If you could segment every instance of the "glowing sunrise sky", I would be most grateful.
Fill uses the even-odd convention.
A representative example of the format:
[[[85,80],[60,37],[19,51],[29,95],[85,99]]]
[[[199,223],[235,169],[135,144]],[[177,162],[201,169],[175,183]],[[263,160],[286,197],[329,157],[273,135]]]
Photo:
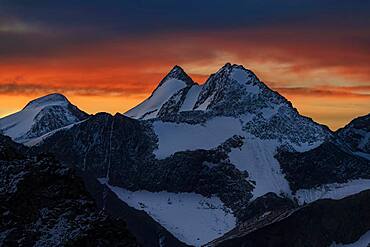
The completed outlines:
[[[80,108],[90,113],[105,111],[113,113],[124,112],[146,98],[170,69],[177,63],[197,82],[203,83],[210,74],[216,71],[227,62],[242,64],[255,72],[262,81],[289,99],[300,112],[333,129],[343,126],[356,116],[370,113],[370,1],[282,1],[190,0],[184,1],[168,0],[54,1],[0,0],[0,117],[19,110],[31,99],[53,92],[63,93]]]

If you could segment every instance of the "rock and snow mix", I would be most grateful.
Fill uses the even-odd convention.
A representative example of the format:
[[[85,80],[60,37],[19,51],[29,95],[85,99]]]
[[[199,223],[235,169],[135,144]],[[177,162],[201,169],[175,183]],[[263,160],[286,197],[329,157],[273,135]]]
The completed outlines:
[[[299,114],[285,98],[270,89],[258,79],[254,73],[238,65],[227,64],[212,76],[202,85],[196,84],[177,66],[164,78],[149,98],[129,111],[125,115],[142,121],[131,120],[138,126],[142,124],[149,127],[151,135],[144,135],[154,143],[149,156],[160,162],[168,160],[177,152],[184,151],[211,150],[221,146],[225,141],[237,136],[241,142],[240,146],[223,150],[223,154],[234,169],[243,174],[242,181],[247,181],[254,185],[252,193],[254,199],[271,192],[291,198],[296,197],[300,205],[324,198],[338,199],[370,188],[370,180],[356,179],[343,184],[330,184],[308,189],[301,189],[293,193],[287,178],[290,175],[276,155],[282,150],[294,153],[304,153],[310,150],[315,150],[335,135],[330,130]],[[177,237],[187,243],[195,245],[204,244],[220,236],[234,227],[236,220],[231,211],[216,197],[207,198],[195,193],[179,193],[138,191],[134,192],[108,185],[119,198],[133,207],[144,210]],[[20,112],[0,120],[0,130],[14,139],[33,146],[62,129],[67,130],[83,120],[85,116],[69,110],[70,103],[63,96],[56,95],[37,99]],[[351,129],[342,131],[340,135],[353,139],[354,134],[359,135],[358,141],[352,144],[365,159],[370,154],[362,153],[367,151],[370,135],[366,129],[368,120],[358,120],[350,125]],[[112,122],[109,141],[107,146],[102,145],[100,150],[109,149],[109,165],[111,160],[112,138],[114,122]],[[122,131],[122,135],[132,144],[141,138],[126,135],[127,131]],[[59,106],[58,110],[53,109],[54,116],[44,109]],[[128,148],[127,161],[134,155]],[[61,122],[50,121],[59,118],[64,120]],[[141,150],[138,143],[133,150]],[[206,163],[208,168],[212,168],[212,163]],[[185,160],[180,154],[176,159]],[[35,122],[38,118],[44,121],[38,121],[35,129]],[[297,173],[296,169],[294,165],[293,172]],[[50,130],[47,126],[55,126]],[[101,179],[102,184],[108,182]],[[219,169],[219,173],[226,172]]]

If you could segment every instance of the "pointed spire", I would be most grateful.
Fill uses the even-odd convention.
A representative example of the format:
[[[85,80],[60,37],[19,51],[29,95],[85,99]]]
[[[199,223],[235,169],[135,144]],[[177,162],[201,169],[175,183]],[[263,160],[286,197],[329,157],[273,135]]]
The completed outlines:
[[[179,66],[177,65],[175,65],[171,70],[162,80],[159,84],[157,88],[164,84],[164,83],[170,79],[177,79],[185,82],[188,86],[195,84],[191,77],[187,75],[185,71]]]

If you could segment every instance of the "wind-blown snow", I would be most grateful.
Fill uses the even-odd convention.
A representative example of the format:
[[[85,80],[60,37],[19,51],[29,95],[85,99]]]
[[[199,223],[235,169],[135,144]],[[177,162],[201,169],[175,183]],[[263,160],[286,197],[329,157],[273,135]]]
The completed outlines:
[[[218,197],[207,198],[201,195],[194,193],[182,193],[158,192],[138,191],[134,192],[118,187],[108,185],[106,179],[100,178],[100,182],[107,185],[121,200],[125,202],[130,206],[146,212],[176,237],[180,240],[190,245],[200,246],[221,236],[236,226],[236,218],[233,216],[232,211],[225,206]]]
[[[295,196],[297,199],[299,204],[301,205],[305,203],[309,203],[319,199],[325,199],[323,198],[332,199],[341,199],[346,197],[360,192],[367,189],[370,189],[370,179],[356,179],[358,180],[353,180],[346,183],[336,183],[324,185],[311,189],[302,189],[297,191]]]
[[[338,244],[334,243],[329,247],[365,247],[369,246],[370,242],[370,231],[369,231],[362,236],[356,242],[349,244]]]
[[[242,127],[240,122],[238,119],[230,117],[216,117],[203,124],[195,124],[195,125],[183,123],[177,123],[157,121],[153,123],[153,129],[158,137],[159,143],[158,149],[155,150],[154,153],[158,159],[163,159],[179,151],[203,149],[211,149],[216,147],[234,135],[243,135]]]
[[[282,193],[289,196],[291,192],[288,181],[285,178],[281,170],[278,162],[274,157],[277,148],[280,144],[275,140],[262,140],[251,135],[247,135],[245,141],[245,142],[240,149],[233,149],[229,154],[229,158],[232,164],[234,164],[240,171],[248,171],[249,179],[256,183],[253,192],[253,198],[256,198],[270,192],[274,192],[278,194]]]
[[[164,103],[168,101],[172,96],[180,90],[186,87],[186,82],[176,79],[169,79],[154,91],[151,97],[150,97],[140,104],[134,108],[125,113],[126,116],[139,119],[146,119],[155,118],[158,112]]]
[[[202,89],[202,86],[200,85],[193,85],[189,90],[183,103],[179,111],[181,112],[184,111],[189,111],[193,110],[194,107],[200,93]]]

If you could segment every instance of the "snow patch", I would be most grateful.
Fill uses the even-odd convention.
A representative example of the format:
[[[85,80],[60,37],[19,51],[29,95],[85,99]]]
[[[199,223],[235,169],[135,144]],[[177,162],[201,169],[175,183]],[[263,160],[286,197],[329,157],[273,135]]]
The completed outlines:
[[[356,179],[358,180],[353,180],[346,183],[336,183],[323,185],[316,188],[310,189],[302,189],[297,191],[295,195],[297,199],[299,204],[301,205],[305,203],[309,203],[315,201],[319,199],[341,199],[346,197],[360,192],[367,189],[370,189],[370,179]]]
[[[232,229],[236,226],[236,219],[230,209],[226,207],[218,197],[213,197],[207,198],[201,195],[194,193],[172,193],[163,191],[161,192],[137,191],[133,192],[125,189],[107,184],[107,179],[101,177],[99,180],[102,184],[106,184],[119,198],[130,206],[146,212],[154,219],[180,240],[190,245],[200,246],[209,242],[221,236]]]

